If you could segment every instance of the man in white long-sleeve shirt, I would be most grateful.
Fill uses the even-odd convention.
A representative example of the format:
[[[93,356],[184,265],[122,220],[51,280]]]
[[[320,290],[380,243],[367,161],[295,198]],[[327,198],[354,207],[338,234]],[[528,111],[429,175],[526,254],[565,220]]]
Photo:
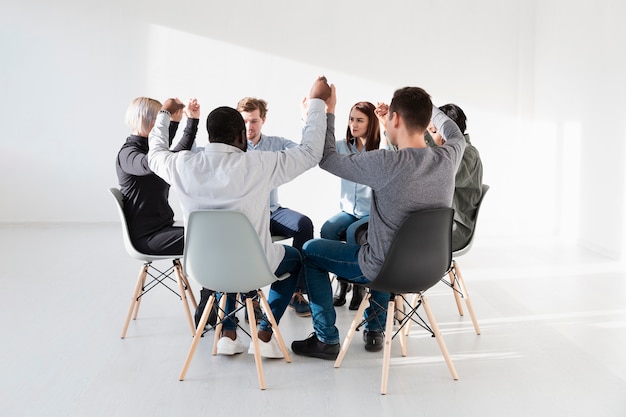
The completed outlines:
[[[191,211],[207,209],[236,210],[246,214],[259,236],[270,266],[277,276],[290,273],[288,278],[273,283],[268,299],[271,310],[278,322],[281,318],[293,294],[301,268],[301,254],[294,248],[285,245],[272,243],[269,224],[269,196],[271,190],[289,181],[318,164],[322,156],[327,124],[325,110],[327,103],[329,113],[334,112],[330,107],[331,88],[324,77],[319,77],[312,86],[309,97],[308,115],[300,145],[280,152],[247,152],[247,141],[244,122],[239,112],[231,107],[220,107],[212,111],[207,118],[209,144],[197,152],[189,151],[174,153],[169,150],[167,138],[170,115],[183,105],[180,101],[173,99],[166,100],[149,137],[149,166],[154,172],[176,188],[182,208],[185,224]],[[229,355],[243,352],[244,348],[236,333],[236,323],[228,318],[223,325],[222,336],[218,343],[218,353]],[[260,353],[266,357],[282,357],[268,321],[263,319],[259,325]],[[234,299],[229,296],[227,303],[227,314],[234,309]]]

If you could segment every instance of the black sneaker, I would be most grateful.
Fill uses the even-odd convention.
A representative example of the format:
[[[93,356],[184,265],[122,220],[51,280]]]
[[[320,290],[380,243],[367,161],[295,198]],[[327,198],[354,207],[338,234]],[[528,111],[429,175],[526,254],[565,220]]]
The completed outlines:
[[[371,352],[377,352],[383,349],[384,343],[384,336],[382,332],[378,331],[374,331],[364,330],[363,336],[363,340],[365,343],[365,350]]]
[[[201,292],[201,299],[199,303],[195,312],[195,324],[196,328],[197,328],[207,303],[209,297],[213,292],[212,290],[204,289]],[[211,311],[208,318],[206,326],[213,326],[216,324],[217,320],[218,303],[217,300],[214,300]]]
[[[295,354],[329,360],[335,360],[340,352],[340,343],[332,344],[327,344],[319,341],[314,332],[307,339],[300,341],[296,341],[292,342],[291,349]]]
[[[257,325],[262,321],[264,314],[257,299],[252,300],[255,319]],[[248,311],[245,308],[245,321],[249,323]]]

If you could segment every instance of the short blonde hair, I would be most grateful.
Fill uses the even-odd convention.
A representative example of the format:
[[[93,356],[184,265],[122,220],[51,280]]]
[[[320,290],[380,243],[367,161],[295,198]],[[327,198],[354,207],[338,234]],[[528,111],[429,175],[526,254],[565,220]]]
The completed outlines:
[[[138,134],[142,136],[148,136],[149,133],[156,119],[158,113],[162,107],[162,105],[159,101],[146,97],[139,97],[131,101],[126,113],[126,123],[132,130],[132,134]]]

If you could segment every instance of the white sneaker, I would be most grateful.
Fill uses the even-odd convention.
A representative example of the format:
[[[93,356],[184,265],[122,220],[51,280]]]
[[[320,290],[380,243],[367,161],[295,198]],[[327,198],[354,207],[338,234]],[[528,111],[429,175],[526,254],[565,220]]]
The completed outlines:
[[[261,356],[267,358],[281,359],[285,357],[284,356],[276,339],[273,334],[269,342],[264,342],[260,339],[258,340],[260,352]],[[254,343],[251,341],[249,346],[248,353],[253,355],[255,352]]]
[[[242,353],[245,349],[245,347],[238,336],[234,341],[228,337],[222,337],[218,340],[217,349],[217,354],[222,355],[232,355]]]

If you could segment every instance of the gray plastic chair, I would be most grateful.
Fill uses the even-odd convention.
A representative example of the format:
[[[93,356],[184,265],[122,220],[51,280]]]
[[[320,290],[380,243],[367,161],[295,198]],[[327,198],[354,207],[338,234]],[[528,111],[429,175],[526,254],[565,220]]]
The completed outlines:
[[[200,340],[212,306],[216,299],[216,294],[221,294],[222,307],[219,312],[219,319],[216,327],[212,354],[215,355],[223,318],[226,293],[243,293],[256,292],[286,361],[291,362],[290,356],[275,319],[270,309],[262,288],[274,282],[277,278],[269,267],[266,256],[256,231],[246,216],[239,211],[215,210],[201,210],[190,213],[186,232],[185,251],[183,261],[183,267],[186,274],[205,288],[210,288],[216,292],[210,296],[199,323],[187,356],[179,380],[183,380]],[[266,389],[255,320],[249,320],[250,333],[255,349],[255,361],[260,389]],[[252,297],[246,296],[245,303],[249,318],[254,316]]]
[[[412,322],[417,323],[435,337],[454,381],[459,379],[424,293],[428,289],[438,283],[451,265],[451,237],[453,208],[440,208],[419,211],[412,213],[397,231],[378,276],[370,283],[366,285],[367,288],[392,293],[387,308],[387,319],[385,328],[381,393],[386,395],[389,370],[392,338],[400,336],[402,356],[406,356],[406,334],[403,330],[405,326]],[[334,366],[339,367],[348,349],[352,338],[357,330],[363,323],[363,313],[371,297],[369,290],[363,299],[347,334]],[[395,317],[396,306],[411,306],[406,296],[415,293],[416,304],[406,312]],[[417,311],[420,305],[424,308],[430,327]],[[394,335],[394,316],[398,323],[398,327]]]
[[[117,188],[110,188],[109,192],[114,198],[121,223],[124,246],[129,256],[143,262],[131,300],[130,306],[124,324],[121,339],[125,338],[131,318],[136,319],[143,296],[149,291],[160,284],[166,287],[181,299],[183,306],[192,334],[196,331],[191,314],[190,301],[195,312],[197,304],[187,278],[184,273],[180,260],[183,254],[161,255],[153,255],[142,253],[135,248],[131,240],[124,210],[124,202],[122,192]],[[172,266],[163,271],[155,267],[153,261],[172,260]],[[169,280],[177,283],[178,291],[168,285]],[[148,276],[152,277],[150,281],[146,282]]]

